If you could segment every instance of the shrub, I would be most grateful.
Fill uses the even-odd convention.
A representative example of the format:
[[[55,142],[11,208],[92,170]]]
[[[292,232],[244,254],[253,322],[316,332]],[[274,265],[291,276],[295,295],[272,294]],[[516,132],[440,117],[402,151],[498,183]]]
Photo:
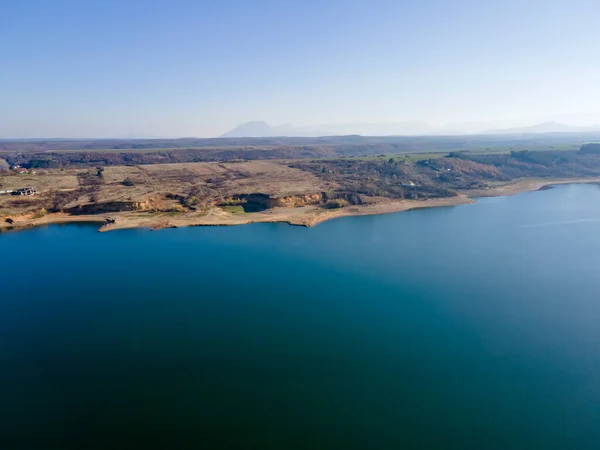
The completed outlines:
[[[348,205],[347,201],[343,199],[332,199],[334,200],[330,200],[325,203],[324,208],[329,209],[337,209],[342,208]]]
[[[35,218],[39,218],[43,217],[48,214],[48,211],[44,208],[42,208],[36,212],[33,217]]]
[[[200,201],[200,199],[196,196],[191,196],[185,200],[185,206],[190,207],[197,205]]]

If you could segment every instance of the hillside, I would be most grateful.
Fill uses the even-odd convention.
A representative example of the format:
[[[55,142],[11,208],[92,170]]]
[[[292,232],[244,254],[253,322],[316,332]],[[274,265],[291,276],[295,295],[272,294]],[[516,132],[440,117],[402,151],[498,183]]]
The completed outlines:
[[[99,217],[131,225],[135,223],[154,224],[159,219],[162,227],[166,223],[244,223],[248,221],[290,221],[303,224],[315,223],[328,217],[406,209],[411,206],[465,203],[472,192],[478,195],[498,185],[529,179],[543,180],[594,179],[600,177],[600,151],[597,143],[582,146],[581,151],[517,151],[501,154],[470,154],[453,152],[433,157],[389,156],[362,158],[335,158],[187,163],[114,165],[103,167],[38,168],[24,173],[6,169],[0,172],[0,186],[4,192],[34,186],[40,194],[29,197],[0,194],[1,227],[14,226],[15,222],[26,225],[57,217],[64,222],[75,216],[95,220]]]

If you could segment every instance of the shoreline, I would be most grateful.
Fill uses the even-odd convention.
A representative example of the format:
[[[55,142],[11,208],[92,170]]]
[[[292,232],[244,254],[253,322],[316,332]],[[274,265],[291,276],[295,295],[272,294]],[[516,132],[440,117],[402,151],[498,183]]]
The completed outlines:
[[[521,193],[538,191],[550,188],[556,185],[583,184],[593,184],[600,183],[600,178],[596,177],[584,178],[584,177],[579,178],[538,179],[527,179],[515,180],[511,182],[492,186],[486,189],[479,189],[460,192],[474,199],[479,198],[509,196]]]
[[[3,220],[0,224],[0,232],[18,231],[40,226],[73,223],[99,223],[99,232],[121,229],[144,228],[154,230],[165,228],[175,228],[195,226],[233,226],[257,223],[286,223],[292,226],[312,227],[326,221],[344,217],[388,214],[420,209],[455,206],[475,203],[477,198],[507,196],[515,195],[519,193],[537,191],[556,185],[567,184],[589,184],[600,183],[600,178],[573,178],[571,179],[533,179],[519,180],[482,189],[457,192],[458,196],[423,200],[394,200],[388,199],[372,204],[348,206],[340,209],[330,210],[317,206],[292,207],[288,208],[275,208],[261,212],[238,214],[226,212],[216,206],[205,213],[190,212],[177,215],[166,213],[123,212],[89,215],[71,215],[64,213],[51,213],[39,218],[34,218],[32,213],[12,217],[15,223],[9,224]]]

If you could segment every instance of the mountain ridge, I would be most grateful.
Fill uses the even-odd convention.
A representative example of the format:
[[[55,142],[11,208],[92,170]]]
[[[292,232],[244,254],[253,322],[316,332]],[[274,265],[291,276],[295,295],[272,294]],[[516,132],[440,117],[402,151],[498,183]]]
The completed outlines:
[[[578,126],[571,126],[555,121],[549,121],[536,124],[531,126],[492,130],[486,131],[485,134],[532,134],[555,133],[586,132],[600,131],[600,125],[596,125],[584,127]]]
[[[600,132],[600,125],[584,126],[573,126],[554,121],[543,122],[528,126],[490,129],[483,128],[477,131],[465,126],[469,131],[461,128],[459,123],[444,127],[436,127],[420,121],[380,123],[356,123],[332,125],[310,126],[298,127],[288,124],[273,126],[264,121],[252,121],[240,125],[220,136],[222,138],[309,137],[349,136],[353,135],[362,136],[424,136],[496,134],[530,134],[588,132]]]

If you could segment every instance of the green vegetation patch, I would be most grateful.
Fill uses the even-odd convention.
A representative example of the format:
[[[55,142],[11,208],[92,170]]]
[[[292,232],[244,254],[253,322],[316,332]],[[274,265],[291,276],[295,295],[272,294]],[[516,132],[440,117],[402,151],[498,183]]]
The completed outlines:
[[[348,205],[348,201],[344,199],[334,199],[326,202],[323,206],[326,209],[339,209],[344,207]]]
[[[233,214],[245,214],[244,206],[240,205],[234,205],[232,206],[221,206],[220,208],[224,211]]]

